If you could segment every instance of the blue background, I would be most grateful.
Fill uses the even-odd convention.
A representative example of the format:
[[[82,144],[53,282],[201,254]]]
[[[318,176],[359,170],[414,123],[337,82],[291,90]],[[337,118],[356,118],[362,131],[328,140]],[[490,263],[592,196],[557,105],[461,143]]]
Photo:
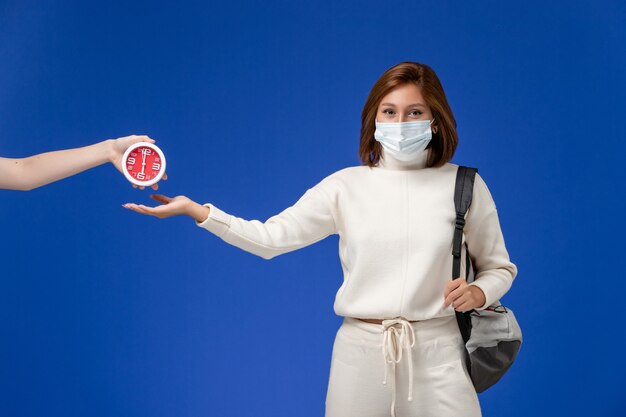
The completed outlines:
[[[386,69],[406,59],[427,63],[439,74],[457,120],[460,144],[452,162],[478,167],[496,202],[507,248],[520,273],[503,302],[515,311],[526,337],[519,358],[501,382],[479,396],[485,416],[621,416],[626,372],[623,340],[624,158],[623,112],[626,89],[626,3],[620,1],[342,2],[249,1],[245,2],[29,1],[0,1],[0,156],[15,157],[83,145],[128,134],[150,134],[167,154],[170,180],[161,184],[161,192],[213,203],[238,217],[264,220],[294,203],[309,187],[336,170],[356,164],[361,110],[371,86]],[[309,247],[267,261],[229,245],[197,227],[188,217],[159,220],[122,209],[124,202],[150,203],[149,191],[134,190],[110,164],[30,192],[0,190],[0,332],[0,416],[323,416],[332,344],[341,320],[331,308],[342,279],[336,235]]]

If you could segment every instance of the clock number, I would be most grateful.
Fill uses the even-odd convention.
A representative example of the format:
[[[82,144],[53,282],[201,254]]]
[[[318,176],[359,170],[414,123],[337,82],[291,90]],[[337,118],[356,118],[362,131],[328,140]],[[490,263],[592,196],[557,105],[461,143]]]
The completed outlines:
[[[136,159],[132,157],[128,157],[130,158],[127,158],[127,164],[132,165],[134,165],[136,163]]]
[[[153,163],[152,168],[152,170],[157,171],[159,171],[161,167],[162,166],[158,163]]]
[[[138,174],[137,172],[137,179],[142,180],[146,179],[145,178],[145,175],[143,173],[139,172]]]
[[[142,150],[146,156],[148,156],[152,154],[152,149],[146,148]]]

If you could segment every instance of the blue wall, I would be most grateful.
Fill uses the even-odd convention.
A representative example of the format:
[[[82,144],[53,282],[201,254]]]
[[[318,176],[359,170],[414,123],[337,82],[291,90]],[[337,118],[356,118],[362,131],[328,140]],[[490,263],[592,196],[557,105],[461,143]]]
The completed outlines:
[[[167,155],[170,180],[160,185],[165,195],[183,194],[247,219],[265,219],[294,203],[306,189],[337,169],[356,164],[361,110],[371,86],[388,67],[408,59],[432,65],[441,79],[458,122],[460,145],[452,163],[478,166],[496,202],[508,250],[520,273],[503,302],[515,311],[526,337],[518,360],[501,382],[480,396],[485,416],[620,416],[626,361],[622,352],[624,276],[624,136],[622,127],[626,82],[626,4],[619,1],[542,2],[354,1],[316,3],[252,1],[242,2],[35,1],[0,1],[0,155],[14,158],[135,133],[151,135]],[[228,245],[185,218],[159,220],[122,209],[124,202],[149,203],[149,191],[134,190],[110,164],[31,192],[0,191],[0,320],[0,416],[322,416],[333,338],[341,320],[331,308],[342,278],[336,236],[268,262]]]

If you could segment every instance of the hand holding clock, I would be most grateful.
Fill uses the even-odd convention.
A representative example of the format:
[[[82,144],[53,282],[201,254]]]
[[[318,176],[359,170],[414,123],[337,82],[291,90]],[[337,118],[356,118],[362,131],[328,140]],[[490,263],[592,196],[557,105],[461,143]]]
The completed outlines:
[[[126,151],[131,147],[141,143],[151,146],[156,141],[144,135],[132,135],[115,139],[105,140],[95,144],[78,148],[47,152],[23,158],[6,158],[0,157],[0,188],[25,191],[34,189],[74,175],[91,168],[110,162],[123,173],[122,158]],[[154,190],[158,189],[156,182],[161,179],[166,179],[164,163],[158,178],[154,183],[134,185],[141,187],[151,185]]]
[[[142,191],[146,186],[150,186],[153,190],[158,190],[158,182],[160,179],[167,180],[167,175],[165,172],[165,158],[162,152],[154,145],[155,141],[147,136],[139,136],[133,135],[128,137],[119,138],[114,141],[111,161],[118,170],[123,173],[132,184],[133,188],[140,188]],[[152,168],[158,168],[151,172],[152,175],[146,176],[145,169],[148,149],[153,157],[148,159],[153,163]],[[136,175],[140,173],[133,170],[133,165],[137,162],[136,158],[137,154],[141,154],[141,171],[138,179]]]

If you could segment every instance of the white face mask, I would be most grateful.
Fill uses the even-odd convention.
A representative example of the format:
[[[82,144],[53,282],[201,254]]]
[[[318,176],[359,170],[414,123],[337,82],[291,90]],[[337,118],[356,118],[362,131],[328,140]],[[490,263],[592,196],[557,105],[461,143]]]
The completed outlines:
[[[381,143],[386,153],[390,154],[396,159],[407,162],[412,160],[420,154],[426,147],[432,138],[432,132],[430,127],[434,120],[428,120],[409,122],[389,123],[375,122],[376,126],[376,130],[374,136],[377,141]]]

